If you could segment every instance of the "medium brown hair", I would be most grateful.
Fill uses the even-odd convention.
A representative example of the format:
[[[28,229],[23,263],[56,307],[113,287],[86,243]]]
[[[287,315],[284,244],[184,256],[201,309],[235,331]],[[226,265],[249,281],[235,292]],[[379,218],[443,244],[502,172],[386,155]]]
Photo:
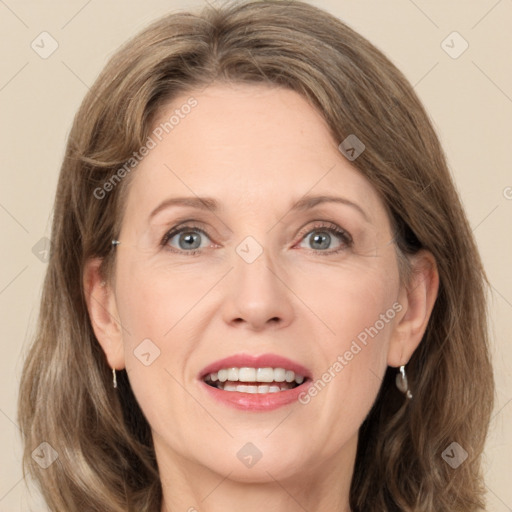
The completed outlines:
[[[369,42],[332,15],[300,1],[240,1],[216,9],[208,7],[197,13],[175,13],[165,16],[128,42],[113,56],[88,93],[75,117],[60,174],[54,209],[50,256],[45,278],[36,337],[25,363],[20,387],[19,418],[24,440],[24,471],[37,479],[50,509],[55,511],[160,512],[162,493],[150,429],[133,394],[124,370],[118,373],[119,388],[113,389],[110,368],[92,329],[84,295],[83,278],[85,261],[94,257],[103,258],[105,279],[111,279],[115,255],[110,242],[119,234],[129,175],[98,200],[96,193],[145,143],[159,109],[176,96],[217,82],[259,83],[285,87],[301,94],[323,115],[337,143],[354,133],[367,148],[352,164],[372,183],[388,209],[396,234],[394,241],[399,255],[412,254],[424,247],[435,256],[440,280],[438,296],[424,338],[408,363],[407,373],[414,400],[407,401],[394,384],[396,369],[388,368],[374,406],[361,427],[350,497],[352,511],[469,512],[485,509],[481,459],[495,397],[493,374],[489,354],[485,295],[487,282],[476,245],[448,169],[443,151],[425,110],[404,75]],[[58,459],[45,470],[34,463],[30,453],[44,440],[58,452]],[[441,455],[455,441],[469,454],[466,460],[454,470]]]

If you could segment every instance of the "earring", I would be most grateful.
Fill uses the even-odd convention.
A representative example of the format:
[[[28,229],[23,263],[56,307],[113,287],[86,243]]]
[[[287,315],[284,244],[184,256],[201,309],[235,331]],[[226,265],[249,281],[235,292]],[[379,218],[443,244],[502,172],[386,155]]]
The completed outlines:
[[[114,239],[115,240],[111,240],[113,241],[111,242],[113,246],[115,246],[119,244],[120,243],[119,241]]]
[[[400,373],[397,373],[396,378],[396,385],[397,387],[401,392],[406,394],[407,398],[412,399],[412,395],[410,389],[409,391],[408,383],[405,371],[405,366],[402,365],[400,368]]]
[[[116,371],[113,367],[112,371],[113,373],[113,387],[116,388],[117,388]]]

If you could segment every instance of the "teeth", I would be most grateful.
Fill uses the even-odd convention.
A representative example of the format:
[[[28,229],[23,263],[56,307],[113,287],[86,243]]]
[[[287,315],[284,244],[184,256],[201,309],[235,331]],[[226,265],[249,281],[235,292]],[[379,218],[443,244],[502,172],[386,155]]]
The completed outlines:
[[[243,367],[245,368],[240,368],[238,371],[238,379],[229,379],[232,380],[238,380],[241,382],[253,382],[257,381],[256,374],[257,373],[256,369],[252,368],[247,368]]]
[[[206,376],[205,380],[213,382],[225,383],[226,381],[235,382],[266,383],[292,383],[301,384],[304,380],[304,376],[300,375],[296,375],[293,371],[280,368],[272,368],[268,367],[262,368],[253,368],[247,367],[237,368],[233,367],[219,370],[218,372],[212,373]],[[279,392],[279,386],[270,386],[270,393],[273,387],[277,387]],[[243,392],[266,392],[268,391],[245,391]],[[248,388],[259,388],[253,385]],[[232,390],[225,387],[223,388],[226,390]]]
[[[287,370],[285,374],[285,378],[286,382],[293,382],[295,379],[295,375],[293,371]]]
[[[274,369],[274,381],[279,382],[284,382],[285,380],[286,372],[287,371],[282,368],[278,368]]]
[[[271,368],[258,368],[256,371],[256,376],[255,381],[261,382],[265,382],[269,383],[274,381],[274,370]]]
[[[292,385],[287,383],[282,383],[279,385],[246,385],[238,384],[234,382],[229,381],[218,385],[218,388],[225,391],[238,392],[248,393],[253,394],[274,393],[289,390],[287,389],[292,389]]]

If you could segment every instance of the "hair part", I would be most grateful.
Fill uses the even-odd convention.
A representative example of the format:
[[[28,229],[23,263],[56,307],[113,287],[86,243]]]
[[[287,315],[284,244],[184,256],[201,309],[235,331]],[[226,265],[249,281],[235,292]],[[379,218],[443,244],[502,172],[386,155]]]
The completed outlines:
[[[162,493],[149,426],[133,394],[125,371],[118,372],[118,390],[112,389],[110,368],[96,338],[89,319],[82,282],[85,263],[92,257],[102,257],[105,278],[112,279],[116,256],[111,241],[119,235],[130,180],[137,166],[100,200],[94,194],[144,145],[163,106],[178,96],[220,82],[277,85],[299,92],[323,115],[334,140],[340,142],[353,133],[367,146],[365,150],[352,164],[376,188],[392,219],[401,278],[408,282],[411,272],[408,257],[424,247],[434,255],[440,278],[439,293],[424,337],[408,364],[408,379],[415,398],[407,403],[394,385],[394,370],[389,367],[374,405],[361,427],[350,497],[353,512],[385,511],[428,512],[443,510],[474,512],[485,509],[481,459],[494,400],[494,383],[489,354],[485,294],[486,279],[477,248],[446,163],[444,153],[425,110],[405,77],[379,50],[337,18],[301,1],[270,0],[231,3],[217,10],[208,6],[198,13],[174,13],[164,17],[130,40],[113,56],[90,89],[74,119],[58,183],[52,228],[50,258],[44,283],[36,337],[24,365],[20,389],[19,418],[25,447],[23,471],[36,479],[51,510],[119,512],[160,510]],[[44,470],[35,465],[30,453],[44,440],[60,454],[56,462]],[[442,459],[442,452],[455,440],[468,452],[468,459],[455,470]]]

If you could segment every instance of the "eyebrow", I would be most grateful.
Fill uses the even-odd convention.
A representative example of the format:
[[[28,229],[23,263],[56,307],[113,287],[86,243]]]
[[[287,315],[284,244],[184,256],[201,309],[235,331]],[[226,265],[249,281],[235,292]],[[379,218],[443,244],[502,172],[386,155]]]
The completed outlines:
[[[155,208],[149,215],[150,220],[158,213],[164,209],[174,206],[190,207],[215,212],[219,210],[219,203],[216,199],[209,197],[175,197],[166,199]],[[359,205],[343,197],[326,195],[320,195],[318,196],[304,196],[292,205],[289,211],[305,211],[321,204],[328,203],[336,203],[350,206],[357,210],[364,218],[368,222],[370,222],[368,215]]]

